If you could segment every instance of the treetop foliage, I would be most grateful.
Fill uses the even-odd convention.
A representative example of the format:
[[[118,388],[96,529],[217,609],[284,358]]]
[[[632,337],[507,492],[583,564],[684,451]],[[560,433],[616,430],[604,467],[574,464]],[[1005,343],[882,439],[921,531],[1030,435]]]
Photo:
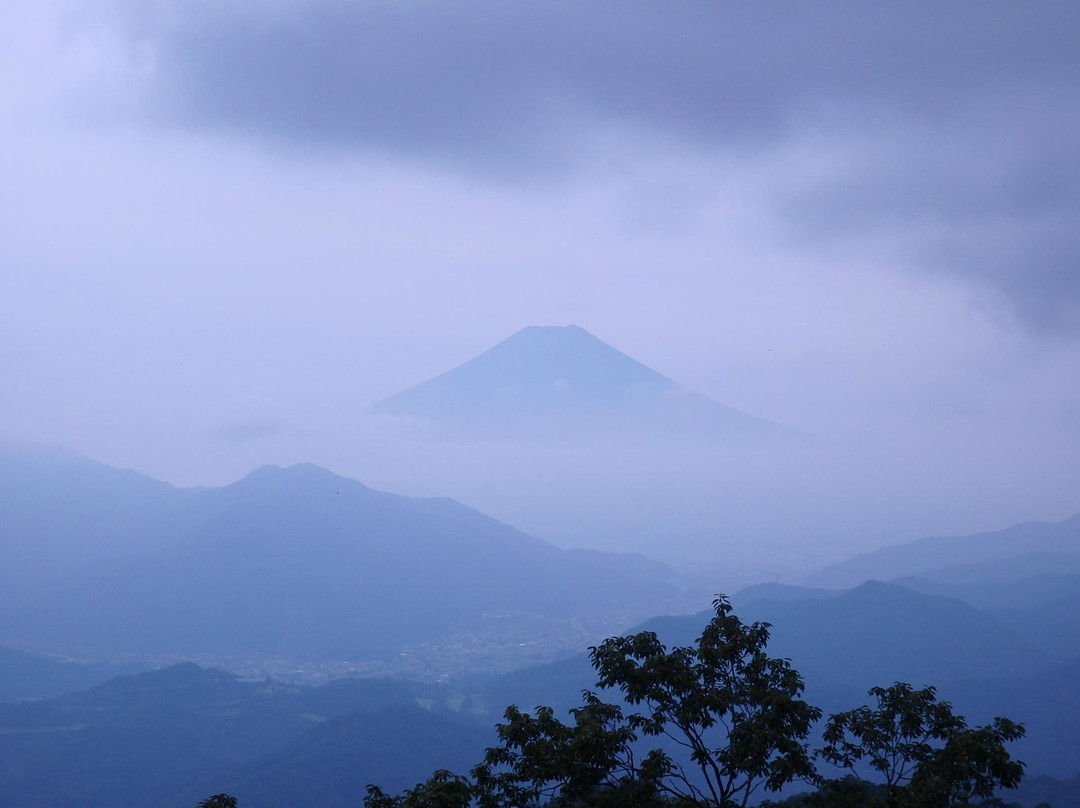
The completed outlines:
[[[963,716],[956,715],[947,701],[939,701],[934,687],[915,690],[907,683],[897,683],[888,688],[875,687],[869,692],[877,701],[876,710],[866,706],[831,716],[823,733],[825,745],[819,753],[822,760],[854,772],[857,764],[865,760],[885,781],[885,805],[938,806],[967,805],[977,798],[990,799],[998,788],[1016,788],[1023,776],[1023,763],[1012,760],[1004,745],[1024,736],[1023,726],[1001,716],[985,727],[969,728]]]
[[[197,808],[238,808],[238,803],[236,798],[227,794],[222,793],[210,797],[202,801],[198,804]]]
[[[716,597],[713,617],[693,645],[668,649],[652,631],[612,638],[589,650],[599,689],[619,693],[619,703],[609,703],[588,689],[567,724],[548,706],[529,713],[511,705],[496,728],[498,741],[467,777],[442,770],[401,795],[388,795],[377,786],[368,785],[365,808],[531,808],[544,804],[565,808],[737,807],[799,781],[816,788],[816,792],[787,799],[782,805],[813,807],[949,808],[991,798],[998,788],[1015,788],[1023,776],[1024,764],[1012,759],[1005,745],[1024,736],[1023,726],[1000,716],[986,727],[972,727],[929,687],[918,691],[903,682],[869,691],[877,703],[830,716],[825,723],[822,748],[810,751],[807,740],[823,712],[803,701],[804,681],[788,660],[767,656],[768,623],[745,624],[734,614],[728,597]],[[848,771],[846,776],[829,779],[817,772],[817,760]],[[858,776],[867,765],[883,780],[880,784],[869,783]]]
[[[661,792],[705,804],[743,804],[761,788],[775,792],[793,780],[812,778],[814,771],[805,741],[822,712],[801,699],[805,684],[788,660],[769,658],[765,652],[770,626],[766,623],[744,624],[733,612],[729,599],[719,595],[713,603],[715,614],[694,646],[666,649],[653,632],[613,638],[590,650],[592,663],[599,675],[598,688],[618,689],[629,706],[645,708],[626,717],[627,726],[648,736],[665,736],[688,752],[697,769],[692,777],[675,765],[671,758],[661,751],[655,757]]]

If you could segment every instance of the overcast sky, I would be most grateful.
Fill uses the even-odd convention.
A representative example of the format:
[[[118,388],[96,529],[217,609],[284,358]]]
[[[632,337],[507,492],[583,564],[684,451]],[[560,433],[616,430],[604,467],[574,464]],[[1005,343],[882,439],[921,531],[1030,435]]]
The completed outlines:
[[[0,247],[0,425],[9,438],[69,444],[94,457],[182,484],[224,484],[262,462],[316,461],[375,484],[409,486],[418,474],[359,418],[368,404],[474,356],[525,325],[574,323],[692,389],[748,412],[827,436],[869,436],[893,446],[947,445],[975,498],[995,499],[1010,483],[1005,467],[1030,484],[1000,509],[942,524],[942,530],[1012,517],[1059,519],[1080,509],[1075,485],[1080,427],[1080,7],[1074,2],[740,3],[235,0],[9,0],[0,6],[0,174],[4,224]],[[977,480],[996,464],[996,482],[982,491]]]

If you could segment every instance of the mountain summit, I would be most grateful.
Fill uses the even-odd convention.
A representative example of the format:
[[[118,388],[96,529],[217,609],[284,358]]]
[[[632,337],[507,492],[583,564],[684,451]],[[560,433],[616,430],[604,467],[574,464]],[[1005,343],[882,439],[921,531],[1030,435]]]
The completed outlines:
[[[690,391],[607,344],[576,325],[526,327],[484,353],[436,377],[376,403],[369,412],[403,418],[435,438],[453,441],[536,441],[598,439],[637,440],[673,439],[718,440],[777,437],[789,430],[748,415]]]
[[[567,636],[579,641],[570,619],[599,620],[664,608],[681,596],[671,569],[638,555],[560,549],[448,498],[410,498],[378,491],[314,465],[264,466],[233,484],[218,488],[179,489],[93,462],[44,464],[36,476],[18,470],[33,467],[31,457],[8,457],[0,447],[0,470],[8,469],[8,479],[23,479],[20,508],[0,507],[0,645],[92,656],[119,654],[254,655],[261,658],[396,659],[403,646],[489,630],[493,614],[509,632],[539,621],[568,626]],[[66,554],[78,559],[48,574],[48,562]],[[107,527],[117,534],[108,545],[97,538]],[[15,588],[21,578],[35,585]]]

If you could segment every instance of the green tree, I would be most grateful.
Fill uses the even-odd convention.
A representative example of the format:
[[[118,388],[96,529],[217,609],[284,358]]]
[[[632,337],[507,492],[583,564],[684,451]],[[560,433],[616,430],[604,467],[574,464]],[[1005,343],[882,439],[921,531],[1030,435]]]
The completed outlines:
[[[571,712],[572,723],[564,723],[546,706],[529,715],[512,706],[497,729],[500,745],[487,750],[484,761],[473,770],[469,793],[480,808],[525,808],[547,801],[568,805],[650,805],[744,806],[758,790],[777,790],[797,778],[814,778],[814,767],[805,741],[821,711],[802,700],[803,681],[787,660],[774,659],[765,654],[770,625],[762,623],[747,625],[734,615],[729,600],[721,595],[714,602],[715,615],[693,646],[667,649],[651,631],[610,639],[591,650],[592,662],[599,675],[598,688],[619,690],[630,713],[586,690],[583,705]],[[437,796],[448,781],[434,778],[399,797],[389,797],[377,788],[368,789],[367,808],[413,808],[466,805]],[[642,736],[662,736],[686,750],[695,768],[689,772],[659,748],[639,757],[634,743]],[[464,780],[454,779],[453,799],[464,798]]]
[[[472,770],[480,808],[523,808],[542,802],[556,800],[573,804],[601,793],[627,798],[627,804],[642,804],[656,791],[654,784],[662,772],[649,757],[640,766],[636,763],[632,745],[637,735],[626,723],[621,708],[603,702],[592,693],[585,692],[583,706],[571,711],[572,723],[567,724],[558,719],[550,707],[539,707],[533,715],[509,706],[504,716],[506,722],[495,727],[501,744],[488,749],[483,762]]]
[[[364,802],[365,808],[468,808],[472,804],[474,789],[472,784],[466,778],[444,770],[438,770],[425,782],[399,796],[386,795],[378,786],[368,785]]]
[[[841,778],[823,781],[818,791],[796,795],[776,804],[790,808],[863,808],[880,805],[884,789],[882,785],[869,782],[853,776],[846,776]],[[775,804],[767,802],[762,804],[762,808],[766,808]]]
[[[661,773],[664,792],[704,805],[744,805],[761,789],[775,792],[796,779],[810,780],[816,774],[805,741],[822,712],[803,701],[804,681],[788,660],[769,657],[766,653],[770,624],[756,622],[747,626],[734,614],[729,600],[721,595],[713,602],[715,614],[694,646],[666,650],[652,631],[610,639],[591,651],[592,662],[599,674],[598,687],[619,689],[628,704],[645,710],[627,716],[628,727],[649,736],[665,736],[687,750],[697,768],[696,777],[683,772],[666,754],[658,751],[655,764]]]
[[[881,775],[885,783],[884,805],[889,806],[916,806],[930,808],[970,804],[975,798],[990,799],[998,788],[1016,788],[1023,776],[1024,764],[1011,758],[1004,744],[1024,736],[1024,726],[998,716],[989,726],[969,728],[964,717],[955,714],[948,701],[939,701],[933,687],[916,690],[906,683],[897,683],[888,688],[874,688],[869,692],[877,701],[876,709],[865,706],[831,716],[823,734],[825,745],[818,753],[826,762],[853,771],[863,761]]]
[[[442,771],[398,797],[369,785],[366,808],[530,808],[545,803],[562,808],[732,808],[801,779],[819,788],[779,804],[807,808],[861,808],[880,804],[892,808],[944,808],[990,797],[997,788],[1018,785],[1024,764],[1012,760],[1004,745],[1023,736],[1023,727],[1001,717],[988,726],[972,728],[929,688],[917,691],[905,683],[871,690],[878,708],[863,707],[831,716],[824,731],[825,747],[810,755],[806,740],[822,712],[803,701],[804,682],[787,660],[768,657],[769,624],[744,624],[733,612],[729,600],[721,595],[714,602],[714,615],[694,645],[667,649],[651,631],[610,639],[590,650],[600,689],[620,692],[623,704],[610,704],[589,690],[567,724],[547,706],[530,713],[511,705],[496,728],[499,740],[467,778]],[[649,736],[682,748],[686,767],[659,747],[642,753],[641,744]],[[852,775],[825,781],[815,772],[815,757],[851,771]],[[885,782],[870,783],[855,776],[856,767],[869,764]]]
[[[202,801],[198,804],[197,808],[238,808],[237,799],[227,794],[222,793],[210,797]]]

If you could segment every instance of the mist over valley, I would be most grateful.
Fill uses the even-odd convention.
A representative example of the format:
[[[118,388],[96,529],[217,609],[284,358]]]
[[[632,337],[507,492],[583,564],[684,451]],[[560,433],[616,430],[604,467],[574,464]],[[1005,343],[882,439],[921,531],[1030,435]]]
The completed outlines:
[[[1070,3],[726,4],[165,0],[8,0],[0,5],[0,313],[0,808],[622,808],[1077,808],[1080,804],[1080,178],[1080,7]]]
[[[614,635],[652,632],[672,647],[691,647],[710,615],[699,610],[715,592],[730,591],[741,618],[771,626],[769,649],[805,676],[807,698],[835,714],[884,681],[941,687],[972,722],[990,722],[1003,711],[1023,715],[1026,737],[1015,744],[1041,793],[1069,794],[1080,756],[1073,734],[1080,628],[1080,515],[967,536],[923,538],[844,557],[839,537],[825,550],[811,541],[814,530],[850,529],[819,495],[837,482],[808,475],[798,465],[838,458],[833,441],[753,417],[687,391],[576,326],[527,328],[472,361],[373,406],[368,417],[388,427],[415,457],[466,450],[515,466],[542,456],[573,464],[564,485],[580,497],[612,496],[590,514],[605,525],[597,534],[564,534],[553,544],[447,497],[418,497],[382,492],[311,463],[262,466],[224,487],[179,487],[62,449],[13,443],[0,446],[0,534],[5,537],[0,593],[0,737],[8,763],[0,800],[63,808],[77,798],[101,801],[120,782],[126,795],[117,805],[190,805],[212,791],[281,808],[312,797],[332,803],[376,783],[399,792],[447,765],[463,771],[482,755],[502,705],[544,704],[567,716],[596,681],[589,655]],[[560,520],[588,525],[553,485],[537,483],[526,492],[500,493],[510,505],[527,494],[556,536]],[[710,496],[671,469],[690,457],[733,475]],[[783,478],[806,486],[781,492],[764,481]],[[453,480],[476,470],[460,463],[443,467]],[[689,507],[691,520],[666,519],[666,511]],[[632,550],[565,548],[578,535],[591,546]]]

